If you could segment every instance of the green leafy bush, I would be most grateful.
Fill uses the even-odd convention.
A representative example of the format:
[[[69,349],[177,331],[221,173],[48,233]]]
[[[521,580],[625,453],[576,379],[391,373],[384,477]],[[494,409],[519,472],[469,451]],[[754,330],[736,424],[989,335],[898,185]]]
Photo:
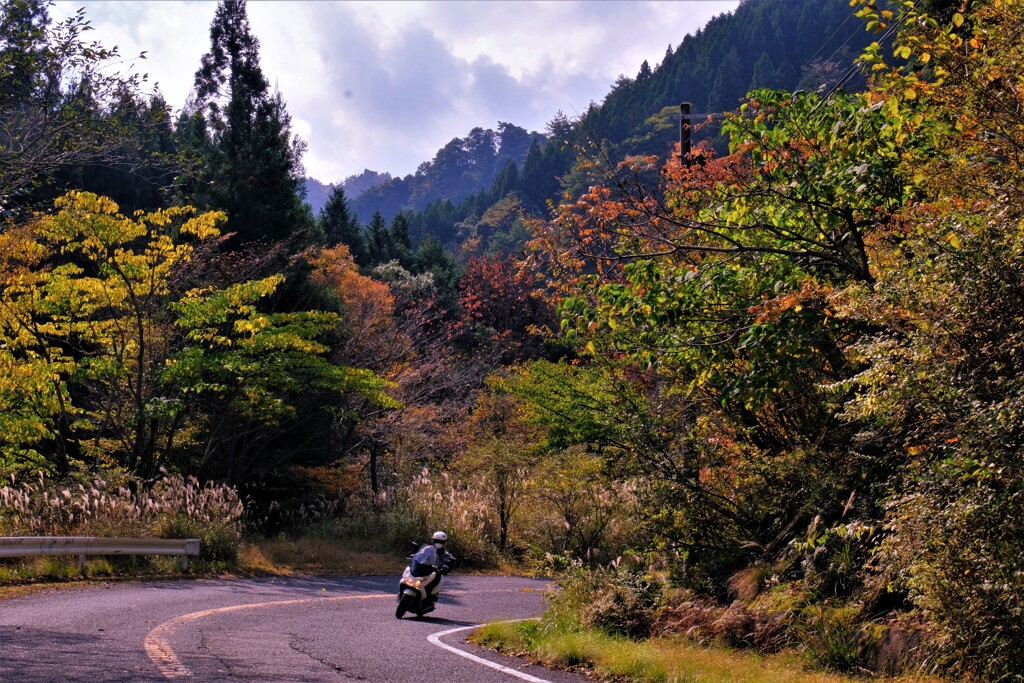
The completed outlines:
[[[155,532],[159,537],[181,539],[196,538],[200,539],[200,561],[230,566],[236,562],[241,536],[237,525],[221,521],[200,521],[183,514],[175,514],[162,517],[156,525]]]
[[[896,586],[905,587],[935,632],[936,655],[954,674],[973,680],[1024,681],[1024,515],[1021,511],[1024,489],[1019,470],[1006,464],[989,466],[989,462],[965,458],[940,464],[928,477],[921,492],[904,497],[892,507],[893,534],[882,549],[896,570],[891,578]]]
[[[636,570],[618,568],[609,574],[604,582],[599,582],[593,599],[587,607],[589,624],[613,635],[622,635],[634,638],[643,638],[649,636],[655,615],[655,611],[662,593],[661,583]],[[593,572],[596,577],[601,578],[602,572]]]
[[[809,659],[815,666],[838,671],[849,671],[855,668],[859,660],[864,627],[860,620],[861,609],[857,606],[843,606],[833,607],[823,604],[809,605],[803,610],[801,622],[795,629],[796,634],[802,644]]]
[[[559,591],[551,600],[549,609],[545,617],[547,622],[561,629],[569,631],[592,627],[609,634],[638,638],[649,637],[662,594],[662,584],[636,569],[622,567],[617,562],[609,568],[590,569],[577,560],[559,581]]]

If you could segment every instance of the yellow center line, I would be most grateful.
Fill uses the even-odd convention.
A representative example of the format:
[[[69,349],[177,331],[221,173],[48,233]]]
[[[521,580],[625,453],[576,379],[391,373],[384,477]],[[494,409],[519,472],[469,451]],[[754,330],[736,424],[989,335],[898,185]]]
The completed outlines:
[[[307,598],[257,603],[249,603],[199,611],[178,616],[161,623],[149,632],[142,645],[148,658],[154,663],[165,678],[172,679],[192,676],[192,672],[184,666],[168,642],[168,637],[177,627],[199,619],[220,614],[251,609],[323,602],[361,600],[389,598],[394,600],[394,594],[381,594],[354,595]],[[474,591],[450,591],[448,595],[462,595],[470,593],[530,592],[534,589],[490,589]]]
[[[250,609],[321,602],[393,598],[392,594],[374,594],[370,595],[340,596],[308,598],[236,605],[194,612],[169,619],[151,630],[144,641],[143,647],[148,657],[158,668],[165,678],[172,679],[192,676],[192,672],[183,665],[169,644],[167,637],[179,626],[208,616]]]

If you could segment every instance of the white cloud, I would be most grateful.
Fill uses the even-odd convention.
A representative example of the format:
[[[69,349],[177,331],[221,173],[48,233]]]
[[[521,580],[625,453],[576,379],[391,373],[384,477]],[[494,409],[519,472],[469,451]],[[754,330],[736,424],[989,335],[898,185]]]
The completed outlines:
[[[714,16],[735,9],[739,0],[614,1],[482,2],[264,2],[251,0],[248,6],[251,28],[261,42],[261,63],[266,76],[283,92],[296,131],[310,144],[304,163],[309,174],[324,181],[336,181],[367,168],[400,176],[413,171],[453,137],[463,136],[476,126],[495,128],[499,119],[538,131],[560,110],[570,115],[603,98],[619,73],[633,76],[644,59],[656,65],[669,44],[676,45]],[[209,47],[208,29],[216,7],[215,2],[173,0],[138,2],[61,0],[51,12],[58,19],[84,5],[94,28],[92,36],[107,45],[117,44],[126,57],[147,50],[148,58],[131,66],[147,73],[175,109],[185,104],[200,57]]]

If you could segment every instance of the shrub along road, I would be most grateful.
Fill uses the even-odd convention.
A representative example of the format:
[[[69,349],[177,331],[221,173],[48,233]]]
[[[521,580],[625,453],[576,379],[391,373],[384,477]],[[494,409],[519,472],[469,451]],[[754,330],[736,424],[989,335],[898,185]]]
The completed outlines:
[[[48,681],[156,681],[185,679],[205,681],[385,681],[392,682],[471,681],[483,683],[541,679],[558,683],[587,680],[584,676],[552,671],[479,650],[461,641],[468,631],[445,632],[494,620],[524,618],[540,614],[547,582],[511,577],[451,576],[437,610],[426,619],[395,619],[397,577],[269,578],[96,585],[55,589],[0,601],[0,679],[30,683]],[[495,667],[450,651],[446,645],[491,661]]]

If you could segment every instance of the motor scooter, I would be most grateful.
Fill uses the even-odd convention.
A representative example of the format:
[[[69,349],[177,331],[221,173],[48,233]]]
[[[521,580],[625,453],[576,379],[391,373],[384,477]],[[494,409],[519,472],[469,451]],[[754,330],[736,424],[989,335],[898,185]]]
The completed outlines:
[[[412,576],[412,563],[405,568],[399,585],[398,604],[395,617],[400,619],[408,612],[414,613],[419,618],[434,610],[444,578],[455,565],[455,557],[448,553],[444,553],[442,564],[423,576]]]

